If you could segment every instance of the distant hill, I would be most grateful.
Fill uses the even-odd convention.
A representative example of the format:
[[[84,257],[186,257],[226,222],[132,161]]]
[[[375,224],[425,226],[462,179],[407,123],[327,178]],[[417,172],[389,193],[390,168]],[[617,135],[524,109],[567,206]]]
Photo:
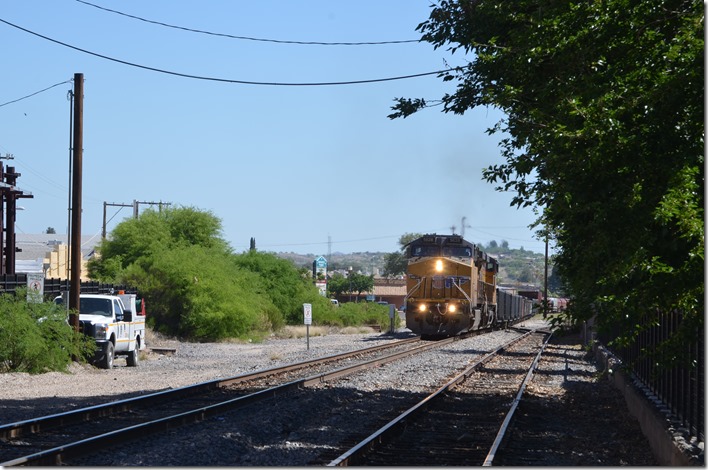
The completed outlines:
[[[506,246],[491,246],[484,248],[485,252],[499,261],[500,269],[498,284],[530,284],[541,288],[544,284],[544,255],[542,254],[522,249],[511,249]],[[385,252],[370,252],[346,253],[336,252],[328,256],[324,255],[328,263],[328,271],[340,270],[347,271],[351,266],[356,272],[379,275],[383,272]],[[308,254],[299,254],[291,252],[282,252],[275,255],[291,261],[297,266],[304,267],[311,269],[313,261],[320,255]],[[558,285],[550,280],[552,272],[552,263],[549,259],[549,286]]]
[[[328,271],[341,270],[348,271],[350,267],[356,272],[360,272],[366,274],[380,274],[383,270],[385,252],[358,252],[346,254],[339,252],[335,252],[328,256],[322,255],[327,259],[328,267]],[[312,268],[312,264],[319,255],[309,254],[304,255],[291,252],[281,252],[275,254],[279,257],[290,260],[297,266]]]

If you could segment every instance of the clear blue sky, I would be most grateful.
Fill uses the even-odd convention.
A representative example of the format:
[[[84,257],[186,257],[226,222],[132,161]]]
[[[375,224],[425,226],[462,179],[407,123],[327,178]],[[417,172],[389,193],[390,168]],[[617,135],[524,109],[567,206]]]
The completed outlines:
[[[246,40],[190,32],[133,19],[73,0],[5,0],[0,18],[46,38],[0,23],[0,55],[3,71],[0,105],[73,78],[75,72],[84,74],[83,235],[100,235],[104,203],[132,204],[133,200],[163,202],[210,211],[223,223],[223,236],[237,252],[245,251],[252,236],[260,250],[321,254],[331,252],[396,251],[400,235],[413,232],[449,233],[454,224],[459,234],[462,217],[466,218],[465,238],[475,242],[508,241],[511,247],[543,252],[543,242],[536,240],[528,226],[536,218],[530,210],[510,207],[511,193],[499,193],[481,178],[482,168],[502,162],[497,137],[485,133],[501,116],[495,109],[477,109],[459,117],[432,107],[406,119],[388,120],[395,97],[436,99],[455,88],[434,75],[364,84],[305,86],[239,84],[175,76],[126,65],[57,44],[50,39],[114,59],[176,73],[227,80],[276,83],[327,83],[381,79],[431,72],[462,64],[469,59],[422,43],[371,45],[308,45]],[[354,2],[267,0],[252,1],[90,0],[93,4],[152,21],[228,35],[284,41],[323,42],[382,42],[420,39],[415,27],[429,17],[429,0],[359,0]],[[68,223],[70,105],[66,95],[73,86],[70,81],[23,100],[0,106],[0,155],[13,154],[14,160],[2,160],[22,173],[17,185],[35,196],[21,201],[16,223],[18,233],[42,233],[50,226],[65,234]],[[108,207],[108,230],[133,213],[130,208]]]

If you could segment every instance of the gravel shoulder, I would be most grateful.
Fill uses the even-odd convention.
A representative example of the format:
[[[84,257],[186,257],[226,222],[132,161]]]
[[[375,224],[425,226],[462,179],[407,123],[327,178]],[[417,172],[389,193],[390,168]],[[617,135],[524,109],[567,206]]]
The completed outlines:
[[[258,370],[385,343],[411,336],[407,329],[390,336],[365,328],[365,333],[335,333],[309,337],[309,350],[307,337],[282,339],[274,337],[259,343],[193,343],[164,338],[148,333],[147,350],[141,353],[139,367],[128,367],[124,357],[116,357],[114,368],[109,370],[101,369],[88,364],[72,363],[66,372],[52,372],[41,374],[13,373],[0,374],[0,424],[8,423],[106,402],[178,387],[215,379],[234,376]],[[155,353],[152,348],[175,349],[174,353]]]
[[[306,338],[271,338],[259,343],[186,343],[153,335],[147,338],[148,348],[175,349],[174,354],[145,351],[138,367],[127,367],[124,358],[117,358],[114,369],[104,370],[88,365],[73,364],[67,372],[32,375],[21,373],[0,374],[0,424],[3,424],[209,380],[231,376],[380,344],[412,336],[405,328],[391,335],[370,331],[348,334],[332,331],[320,336]],[[169,435],[152,437],[143,442],[144,453],[118,452],[108,460],[84,463],[88,465],[197,465],[248,465],[253,466],[308,465],[322,449],[312,443],[324,444],[330,436],[335,443],[335,431],[377,413],[340,414],[336,411],[342,402],[357,400],[369,411],[377,396],[418,395],[432,384],[441,367],[430,364],[393,363],[385,371],[376,371],[357,377],[347,378],[347,385],[336,389],[320,388],[315,404],[305,400],[300,407],[273,415],[270,409],[254,409],[247,419],[240,415],[219,417],[189,429],[171,431]],[[531,386],[532,395],[543,397],[544,412],[553,414],[569,428],[560,428],[552,439],[561,446],[550,465],[654,465],[650,449],[636,421],[629,417],[617,391],[601,380],[594,362],[578,343],[563,345],[563,356],[573,360],[558,362],[559,370],[545,370],[546,379]],[[462,357],[453,349],[465,347],[468,353],[490,350],[493,342],[501,342],[506,332],[500,331],[478,336],[467,346],[455,345],[439,358],[444,363],[450,363],[450,357]],[[612,443],[598,440],[598,435],[605,435],[607,429],[615,429],[611,439],[622,441],[621,449],[617,455],[600,450],[616,447]],[[279,433],[283,445],[275,447],[269,445],[265,435],[261,443],[259,432],[271,437],[273,432]],[[300,428],[292,430],[292,424],[306,416],[312,420],[309,433]],[[584,430],[570,448],[563,444],[576,430]],[[600,420],[603,432],[594,433],[595,425]],[[533,328],[542,326],[532,321],[522,326]],[[597,408],[598,400],[607,405]],[[261,424],[268,422],[267,433]],[[311,411],[319,410],[322,416]]]

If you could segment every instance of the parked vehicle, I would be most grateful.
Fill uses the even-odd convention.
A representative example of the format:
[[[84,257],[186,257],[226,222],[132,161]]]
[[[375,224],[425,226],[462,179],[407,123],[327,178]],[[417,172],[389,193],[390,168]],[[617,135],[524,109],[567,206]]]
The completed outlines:
[[[116,355],[125,355],[128,366],[137,366],[139,362],[139,351],[145,349],[145,310],[143,301],[137,301],[137,295],[121,293],[117,295],[89,294],[81,294],[79,302],[79,328],[82,333],[96,340],[96,352],[93,359],[101,368],[112,369]],[[56,303],[63,304],[62,296],[55,298]],[[140,311],[136,306],[141,304]]]

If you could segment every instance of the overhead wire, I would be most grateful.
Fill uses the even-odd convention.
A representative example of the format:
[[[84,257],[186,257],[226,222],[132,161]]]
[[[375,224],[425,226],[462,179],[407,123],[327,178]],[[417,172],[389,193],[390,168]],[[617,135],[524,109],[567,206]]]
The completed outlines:
[[[456,69],[452,68],[430,72],[383,78],[334,82],[307,82],[299,83],[251,81],[213,77],[203,76],[171,71],[154,67],[134,63],[100,54],[62,42],[27,29],[0,18],[0,22],[25,32],[49,41],[80,52],[111,61],[138,68],[165,74],[200,80],[228,83],[251,85],[272,86],[294,86],[298,87],[309,86],[327,86],[346,85],[365,84],[401,80],[426,76],[442,74]]]
[[[335,46],[355,46],[417,43],[421,41],[417,39],[383,41],[361,42],[328,42],[308,41],[282,40],[242,36],[196,29],[192,28],[174,25],[137,16],[104,7],[82,0],[75,0],[78,2],[95,8],[126,17],[144,22],[161,26],[195,33],[241,40],[285,44],[308,45]]]
[[[239,84],[279,86],[318,86],[362,84],[407,79],[444,73],[458,69],[454,67],[432,72],[384,78],[335,82],[319,82],[297,83],[249,81],[202,76],[171,71],[129,62],[100,54],[77,47],[40,34],[0,18],[1,22],[20,30],[71,49],[111,61],[138,68],[187,78]],[[236,39],[287,44],[342,46],[393,44],[421,42],[418,40],[381,41],[375,42],[325,42],[281,40],[258,38],[219,33],[173,25],[140,17],[104,7],[82,0],[75,1],[102,10],[141,21],[171,28],[197,33]],[[0,104],[1,107],[29,98],[63,84],[74,81],[69,79],[20,98]],[[346,243],[391,238],[398,238],[398,236],[385,236],[362,239],[344,240],[337,243]],[[329,242],[312,242],[310,243],[267,245],[271,247],[280,246],[288,246],[321,245]],[[494,236],[499,236],[477,229],[476,231]],[[530,242],[530,240],[511,239],[513,240]]]
[[[2,107],[34,96],[49,90],[63,84],[69,83],[73,81],[73,78],[65,81],[57,83],[48,87],[20,98],[13,100],[0,104],[0,107]]]

